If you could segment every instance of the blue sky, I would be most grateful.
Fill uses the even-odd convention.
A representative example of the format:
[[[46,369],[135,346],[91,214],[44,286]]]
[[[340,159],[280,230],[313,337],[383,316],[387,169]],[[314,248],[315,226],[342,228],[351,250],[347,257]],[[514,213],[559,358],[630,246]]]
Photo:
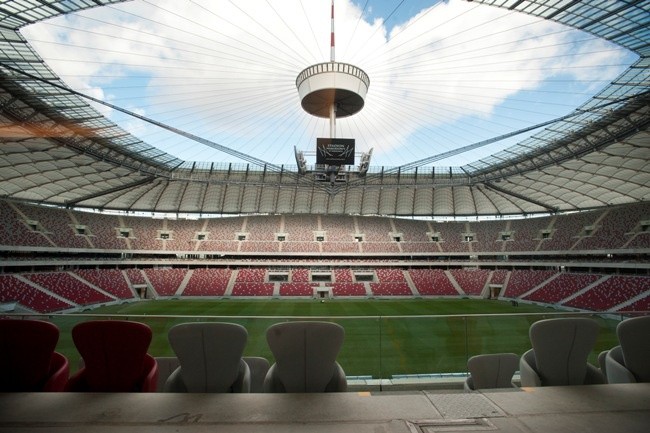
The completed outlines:
[[[302,111],[294,81],[299,72],[312,64],[329,60],[330,0],[187,0],[166,0],[154,2],[134,1],[32,25],[23,32],[56,72],[75,89],[272,164],[295,164],[293,146],[306,153],[311,164],[316,138],[329,136],[329,121],[312,117]],[[606,85],[636,59],[634,55],[581,32],[497,8],[461,1],[438,2],[430,0],[358,1],[336,0],[336,61],[351,63],[367,71],[371,82],[363,111],[337,123],[337,136],[356,139],[358,153],[373,149],[372,165],[395,166],[417,161],[566,114]],[[146,142],[185,160],[207,162],[242,162],[238,158],[160,129],[101,106],[97,109]],[[435,163],[444,166],[458,166],[486,157],[526,137],[522,136]]]

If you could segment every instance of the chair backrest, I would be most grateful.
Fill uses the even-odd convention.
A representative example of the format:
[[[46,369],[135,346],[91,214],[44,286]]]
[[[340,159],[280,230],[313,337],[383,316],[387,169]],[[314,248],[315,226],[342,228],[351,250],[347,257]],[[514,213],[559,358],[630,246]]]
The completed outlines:
[[[483,354],[474,356],[469,359],[467,364],[468,370],[472,378],[473,389],[483,389],[504,388],[513,387],[512,380],[513,376],[519,365],[519,356],[513,353],[500,353],[496,354]]]
[[[59,330],[57,326],[49,322],[33,320],[2,319],[0,323],[0,392],[19,391],[23,392],[34,391],[42,391],[50,377],[50,373],[54,362],[64,362],[67,369],[67,360],[60,354],[54,360],[54,351],[59,338]]]
[[[209,322],[185,323],[177,325],[170,329],[168,337],[171,346],[179,360],[180,366],[180,376],[188,392],[230,392],[240,373],[240,369],[244,368],[248,369],[242,359],[242,355],[247,342],[248,332],[243,326],[231,323]]]
[[[644,316],[627,319],[619,323],[616,330],[623,356],[625,366],[635,377],[638,382],[650,382],[650,316]]]
[[[77,388],[71,390],[80,390],[100,392],[129,392],[142,390],[143,382],[153,359],[147,353],[152,337],[152,332],[148,325],[139,322],[116,320],[99,320],[79,323],[72,330],[72,337],[75,344],[84,361],[84,367],[77,375],[81,375]]]
[[[278,377],[287,392],[323,392],[339,367],[336,362],[336,358],[343,344],[345,331],[340,325],[328,322],[286,322],[270,326],[267,331],[267,341],[275,359],[275,365],[271,370],[277,370]]]
[[[599,324],[591,318],[556,318],[552,319],[541,320],[532,324],[529,330],[529,334],[535,357],[537,369],[543,386],[583,385],[587,374],[587,359],[594,347],[599,331]]]

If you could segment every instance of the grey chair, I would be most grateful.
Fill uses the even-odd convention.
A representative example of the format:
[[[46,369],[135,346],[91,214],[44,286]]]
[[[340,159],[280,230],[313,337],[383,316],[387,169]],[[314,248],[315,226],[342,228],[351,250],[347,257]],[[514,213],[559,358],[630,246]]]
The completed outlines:
[[[263,386],[266,375],[270,367],[270,363],[267,359],[263,357],[258,357],[251,356],[247,357],[243,357],[243,359],[249,367],[251,375],[250,393],[259,393],[263,392]]]
[[[495,354],[483,354],[470,357],[467,363],[467,367],[470,375],[465,381],[464,386],[465,390],[491,389],[500,388],[510,388],[515,386],[512,382],[513,376],[519,365],[519,356],[513,353],[499,353]]]
[[[620,345],[613,348],[607,353],[605,360],[608,383],[625,383],[650,382],[650,316],[644,316],[627,319],[619,323],[616,330]]]
[[[264,383],[264,392],[273,392],[304,393],[311,392],[335,392],[347,390],[347,382],[344,371],[336,359],[343,343],[345,333],[343,328],[338,324],[327,322],[287,322],[273,325],[267,329],[267,341],[276,361],[268,371]]]
[[[558,318],[541,320],[532,324],[529,330],[529,336],[533,347],[520,358],[520,365],[521,385],[525,387],[579,385],[604,383],[604,378],[599,369],[587,362],[587,358],[593,349],[599,332],[599,326],[597,322],[588,318]]]
[[[168,336],[170,344],[178,359],[180,365],[168,378],[165,384],[164,392],[183,392],[246,393],[250,391],[250,369],[242,358],[243,351],[247,342],[248,333],[243,326],[229,323],[207,322],[205,323],[186,323],[177,325],[170,329]]]

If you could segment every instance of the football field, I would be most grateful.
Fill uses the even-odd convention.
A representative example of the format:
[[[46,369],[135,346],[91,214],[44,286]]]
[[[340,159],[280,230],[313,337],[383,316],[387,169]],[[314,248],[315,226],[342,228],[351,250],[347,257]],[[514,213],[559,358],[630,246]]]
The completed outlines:
[[[274,323],[290,320],[324,320],[339,323],[346,331],[345,341],[338,359],[348,376],[371,376],[375,378],[389,378],[397,374],[422,374],[464,372],[467,359],[474,355],[484,353],[513,352],[520,355],[530,347],[528,329],[531,323],[559,312],[553,309],[530,305],[513,306],[509,302],[486,300],[454,299],[364,300],[295,300],[283,299],[261,300],[156,300],[104,307],[92,311],[93,318],[82,315],[52,316],[52,320],[61,328],[58,350],[71,359],[71,369],[75,372],[78,355],[71,340],[70,329],[79,321],[101,318],[94,315],[141,321],[151,326],[154,336],[149,352],[154,356],[174,356],[167,340],[167,332],[174,324],[192,321],[224,321],[242,324],[248,331],[249,336],[244,356],[264,356],[272,362],[273,358],[265,339],[265,330]],[[600,337],[589,361],[596,364],[597,354],[618,344],[615,335],[616,321],[596,318],[601,326]]]

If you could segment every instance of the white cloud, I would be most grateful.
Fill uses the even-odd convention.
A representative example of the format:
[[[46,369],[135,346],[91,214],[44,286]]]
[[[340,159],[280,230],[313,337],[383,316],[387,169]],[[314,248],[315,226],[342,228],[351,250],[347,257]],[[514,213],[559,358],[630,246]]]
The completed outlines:
[[[25,33],[50,64],[73,88],[100,98],[108,94],[117,105],[126,106],[239,151],[273,163],[293,163],[293,146],[313,151],[316,136],[327,134],[327,120],[315,119],[301,111],[294,80],[300,71],[311,64],[329,61],[329,2],[251,0],[234,2],[225,0],[179,1],[166,0],[154,3],[130,2],[113,7],[88,10],[81,18],[71,16],[26,28]],[[389,28],[380,18],[370,23],[360,18],[362,10],[349,0],[336,1],[336,60],[354,64],[368,72],[371,82],[365,108],[358,115],[337,121],[338,135],[356,138],[358,151],[374,148],[373,164],[400,165],[496,135],[502,131],[495,125],[510,122],[493,118],[498,108],[523,91],[539,89],[550,79],[560,76],[586,81],[586,88],[597,88],[593,81],[618,74],[620,66],[597,67],[602,64],[615,65],[623,61],[624,53],[611,51],[608,44],[595,40],[580,44],[571,43],[578,36],[553,23],[491,7],[453,0],[424,10],[397,27]],[[147,141],[185,159],[227,161],[222,153],[130,123],[127,129],[135,131]],[[521,114],[521,123],[530,122],[528,115]]]

